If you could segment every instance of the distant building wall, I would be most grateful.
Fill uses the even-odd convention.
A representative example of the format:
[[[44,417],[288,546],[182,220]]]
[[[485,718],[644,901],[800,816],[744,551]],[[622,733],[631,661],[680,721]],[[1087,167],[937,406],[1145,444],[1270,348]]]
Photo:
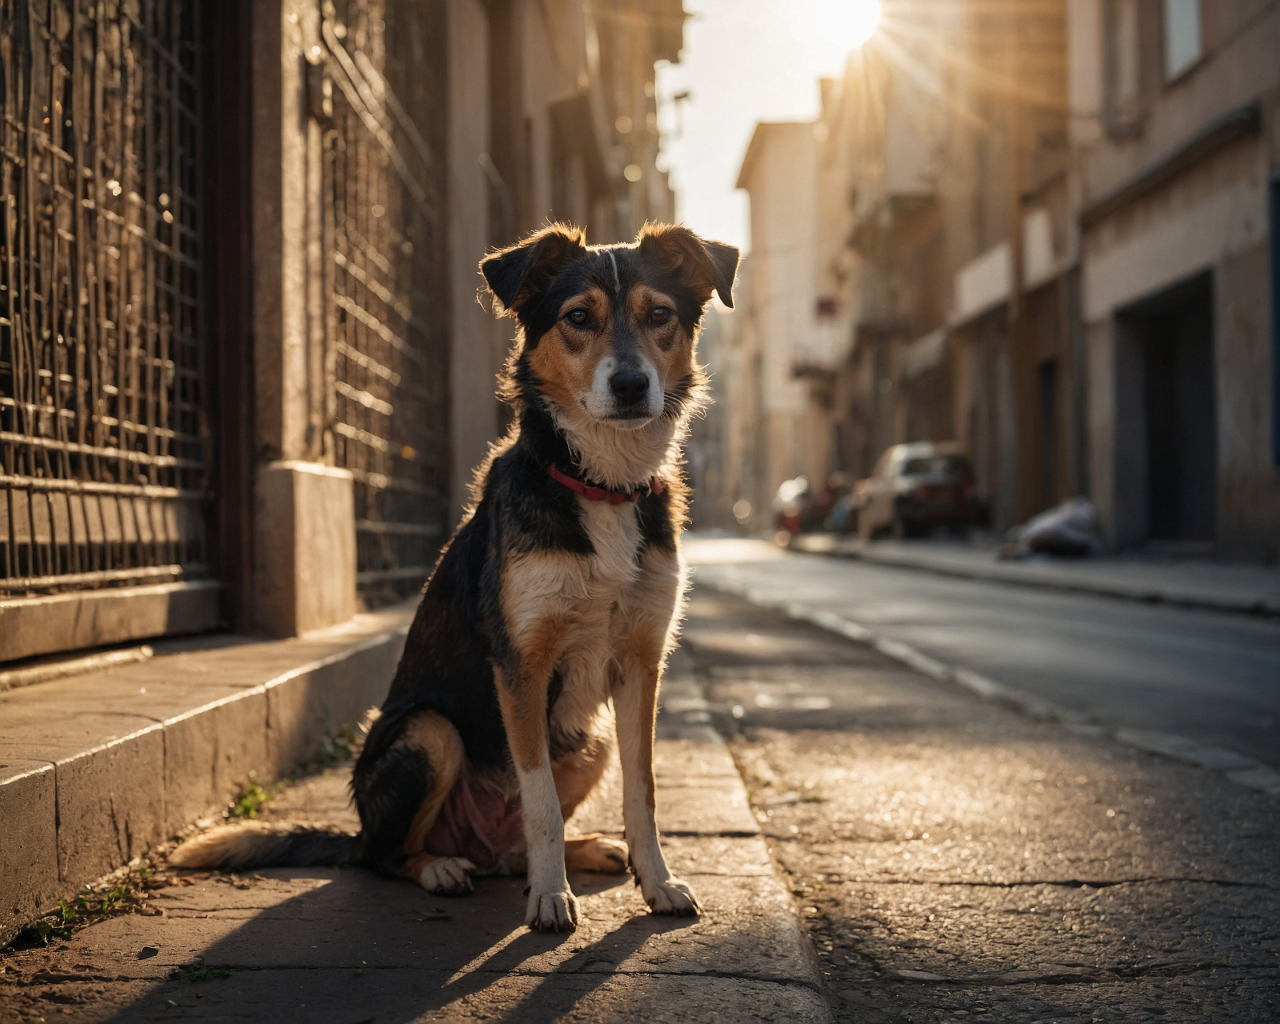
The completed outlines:
[[[1078,155],[1083,316],[1089,355],[1090,479],[1107,534],[1118,545],[1206,543],[1222,554],[1275,559],[1280,552],[1280,480],[1270,442],[1275,367],[1271,350],[1268,186],[1280,164],[1280,143],[1275,112],[1280,93],[1280,11],[1274,3],[1247,17],[1237,5],[1198,3],[1199,53],[1185,68],[1170,69],[1159,17],[1141,24],[1136,34],[1118,33],[1110,8],[1090,0],[1081,4],[1072,27],[1072,92],[1090,115],[1072,132]],[[1213,491],[1209,515],[1172,515],[1167,505],[1198,500],[1176,495],[1196,481],[1195,489]],[[1210,437],[1212,451],[1197,455],[1197,441],[1167,439],[1178,417],[1196,419],[1196,433]],[[1136,68],[1129,93],[1105,70],[1118,62]],[[1212,389],[1195,400],[1193,376],[1211,375]],[[1196,346],[1204,350],[1204,370],[1193,370]],[[1200,341],[1183,336],[1193,328],[1201,333]]]
[[[813,126],[805,122],[757,125],[738,182],[751,197],[751,298],[740,314],[749,323],[738,336],[750,345],[745,351],[755,370],[742,379],[756,389],[760,417],[751,429],[762,430],[762,446],[754,452],[759,471],[753,481],[753,506],[763,515],[780,483],[796,476],[821,471],[826,459],[826,446],[809,430],[806,386],[797,376],[813,361],[815,284],[814,249],[817,215],[813,185],[816,181],[816,143]]]

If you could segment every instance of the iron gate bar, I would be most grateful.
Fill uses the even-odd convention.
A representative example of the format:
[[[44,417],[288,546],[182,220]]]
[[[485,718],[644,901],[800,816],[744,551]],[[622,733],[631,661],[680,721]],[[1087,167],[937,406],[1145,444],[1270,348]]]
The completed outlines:
[[[336,463],[352,471],[356,486],[357,584],[367,606],[410,594],[429,575],[443,530],[447,457],[447,346],[438,315],[445,307],[439,234],[440,188],[432,140],[443,141],[442,81],[434,94],[420,88],[399,96],[392,82],[397,73],[421,77],[424,69],[394,58],[394,47],[415,35],[437,48],[444,35],[429,23],[444,10],[438,0],[348,0],[322,3],[322,36],[328,49],[327,69],[336,84],[326,141],[325,188],[333,212],[329,236],[332,273],[331,348],[334,368],[332,436]]]
[[[208,575],[205,510],[208,501],[201,333],[200,134],[200,4],[194,0],[0,0],[0,57],[4,78],[4,115],[0,127],[0,482],[0,594],[78,590]]]

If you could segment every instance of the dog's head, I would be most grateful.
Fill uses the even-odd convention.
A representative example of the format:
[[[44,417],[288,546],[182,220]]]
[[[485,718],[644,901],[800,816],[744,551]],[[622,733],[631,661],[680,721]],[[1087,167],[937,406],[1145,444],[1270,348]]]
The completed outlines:
[[[484,260],[480,268],[502,309],[518,321],[521,332],[509,371],[512,397],[528,402],[541,399],[570,424],[587,419],[634,431],[661,416],[678,419],[702,377],[694,359],[694,339],[704,308],[714,290],[727,306],[732,306],[732,286],[738,260],[737,248],[703,240],[683,226],[648,224],[634,243],[588,248],[581,230],[555,224]]]

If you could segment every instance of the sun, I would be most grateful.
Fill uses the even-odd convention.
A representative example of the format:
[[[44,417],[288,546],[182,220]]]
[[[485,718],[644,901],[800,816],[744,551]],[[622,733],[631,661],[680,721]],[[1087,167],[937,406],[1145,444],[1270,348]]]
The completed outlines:
[[[793,10],[800,17],[796,29],[817,39],[822,47],[838,51],[843,56],[863,45],[875,32],[882,19],[882,5],[880,0],[805,0]]]
[[[881,16],[881,5],[879,0],[847,0],[843,17],[842,34],[849,47],[854,50],[859,47],[871,37],[879,25]]]

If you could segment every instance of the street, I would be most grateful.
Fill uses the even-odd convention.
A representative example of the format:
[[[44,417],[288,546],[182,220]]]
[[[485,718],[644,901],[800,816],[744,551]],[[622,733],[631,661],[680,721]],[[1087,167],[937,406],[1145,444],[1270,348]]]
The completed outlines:
[[[949,665],[971,669],[1005,685],[1084,713],[1104,726],[1172,733],[1245,754],[1280,767],[1280,623],[1270,619],[1163,606],[945,576],[851,560],[779,553],[767,546],[737,547],[732,561],[718,561],[713,541],[695,578],[713,583],[726,580],[770,594],[770,600],[797,602],[810,609],[833,611]]]
[[[0,1024],[564,1022],[890,1024],[1280,1021],[1280,0],[804,0],[14,0],[0,5]]]
[[[1174,670],[1187,653],[1216,645],[1228,667],[1262,665],[1276,650],[1234,651],[1211,627],[1267,638],[1271,623],[1070,598],[794,554],[744,562],[742,541],[711,562],[702,548],[683,641],[668,673],[659,725],[659,817],[673,861],[702,894],[706,912],[694,921],[650,916],[627,877],[575,877],[588,923],[574,936],[534,936],[519,924],[521,879],[479,879],[474,896],[449,899],[357,869],[270,869],[244,874],[171,872],[155,857],[156,874],[126,876],[117,907],[0,961],[0,1017],[31,1022],[187,1019],[351,1023],[475,1019],[516,1021],[715,1020],[910,1022],[974,1020],[1028,1022],[1274,1020],[1280,1012],[1280,800],[1213,772],[1032,717],[920,673],[876,650],[712,585],[739,573],[775,598],[820,599],[893,634],[952,658],[987,650],[981,668],[1031,686],[1026,676],[1072,642],[1050,626],[1068,608],[1076,644],[1138,634],[1149,656],[1124,662],[1133,677]],[[356,824],[346,793],[349,764],[303,780],[261,807],[265,816]],[[1105,693],[1106,650],[1076,654],[1038,686],[1056,701],[1071,692],[1119,714],[1142,715],[1142,692]],[[617,767],[570,827],[621,835]],[[1005,642],[995,624],[1001,609],[1040,635],[1036,644]],[[1186,619],[1202,631],[1169,638],[1182,654],[1160,655],[1158,629]],[[1192,732],[1191,694],[1209,692],[1203,681],[1167,719],[1145,718]],[[1264,708],[1263,679],[1246,676],[1240,691]]]
[[[737,735],[730,744],[771,848],[809,932],[839,1019],[852,1022],[971,1020],[1083,1022],[1114,1021],[1264,1021],[1280,1015],[1280,906],[1277,902],[1280,802],[1205,771],[1026,717],[929,679],[865,647],[710,589],[698,589],[691,603],[686,636],[713,705],[737,709],[723,719]],[[779,563],[817,578],[828,563],[798,560]]]

